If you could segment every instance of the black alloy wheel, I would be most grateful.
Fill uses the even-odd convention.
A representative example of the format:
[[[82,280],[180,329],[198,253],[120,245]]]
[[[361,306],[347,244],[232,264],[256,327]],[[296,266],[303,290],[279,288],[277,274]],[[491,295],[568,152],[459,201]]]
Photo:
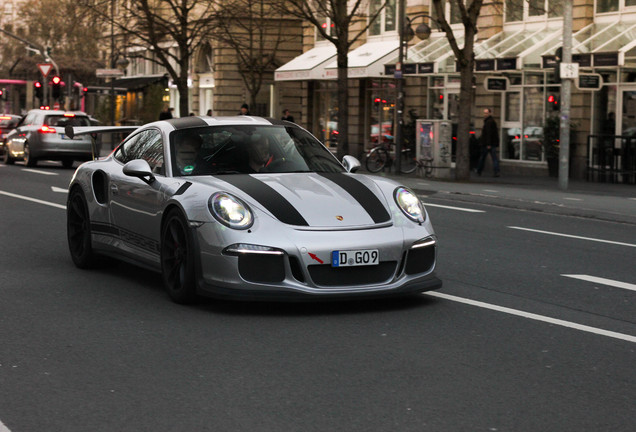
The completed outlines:
[[[74,188],[70,194],[67,203],[67,237],[69,249],[72,259],[76,266],[83,269],[90,268],[96,263],[95,255],[92,249],[90,222],[90,218],[86,201],[83,193],[80,188]]]
[[[4,146],[3,159],[3,163],[7,165],[12,165],[14,164],[14,160],[11,156],[8,148],[8,144],[6,142]]]
[[[193,243],[192,233],[185,218],[179,210],[172,210],[168,214],[162,228],[161,245],[161,270],[164,286],[169,296],[174,302],[182,304],[192,303],[195,299],[195,273]]]

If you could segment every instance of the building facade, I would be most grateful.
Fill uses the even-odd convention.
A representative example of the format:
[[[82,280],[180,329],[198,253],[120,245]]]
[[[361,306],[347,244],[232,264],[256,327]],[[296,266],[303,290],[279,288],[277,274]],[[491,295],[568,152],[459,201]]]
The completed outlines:
[[[476,136],[480,134],[482,108],[491,108],[500,130],[500,156],[503,172],[547,175],[548,157],[543,140],[543,130],[560,111],[561,83],[555,73],[560,48],[563,44],[563,0],[505,0],[484,2],[478,22],[478,34],[475,46],[475,92],[470,121]],[[570,175],[574,178],[589,178],[599,164],[628,164],[625,146],[633,146],[633,141],[614,137],[633,135],[636,126],[636,0],[573,0],[572,43],[573,62],[578,64],[579,76],[574,82],[571,98],[571,120],[573,131],[570,147]],[[349,53],[349,149],[359,157],[379,142],[393,140],[395,128],[396,85],[395,66],[398,56],[399,37],[397,30],[398,2],[389,1],[379,20],[370,27],[365,40]],[[421,120],[448,122],[454,132],[459,121],[459,74],[445,34],[431,25],[433,31],[427,40],[419,41],[415,38],[409,43],[402,71],[405,81],[405,123],[412,121],[408,113]],[[337,105],[335,51],[329,44],[315,37],[315,32],[306,31],[305,52],[276,71],[277,91],[281,94],[295,94],[302,98],[302,123],[313,133],[328,144],[337,134]],[[434,15],[431,0],[411,0],[406,2],[406,17],[413,17],[413,27],[427,18],[422,15]],[[445,15],[461,47],[463,43],[463,27],[452,1],[446,1]],[[382,0],[371,0],[370,8],[378,7]]]

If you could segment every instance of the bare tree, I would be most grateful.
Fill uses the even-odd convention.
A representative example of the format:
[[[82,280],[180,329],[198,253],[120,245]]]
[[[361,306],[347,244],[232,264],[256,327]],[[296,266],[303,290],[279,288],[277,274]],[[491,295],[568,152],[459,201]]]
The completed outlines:
[[[302,19],[314,26],[322,37],[336,46],[337,54],[337,62],[338,112],[338,141],[337,154],[340,159],[349,152],[348,139],[348,101],[348,53],[352,45],[366,33],[369,27],[381,13],[386,5],[385,1],[374,13],[369,13],[369,0],[285,0],[282,5],[285,11]],[[365,22],[356,33],[350,34],[350,28],[354,23]],[[326,18],[330,21],[331,27],[323,27]]]
[[[79,80],[85,83],[95,79],[95,69],[101,65],[97,53],[97,40],[93,35],[101,32],[102,28],[95,24],[95,16],[78,8],[76,2],[72,0],[28,0],[22,4],[18,12],[19,19],[14,24],[12,29],[15,34],[37,46],[51,48],[51,54],[60,69],[57,73],[71,74],[74,79]],[[43,61],[42,57],[34,56],[32,52],[27,53],[24,42],[9,42],[9,38],[3,39],[2,50],[3,67],[8,65],[8,72],[15,76],[22,76],[33,79],[40,77],[36,64]]]
[[[274,7],[276,0],[228,0],[219,5],[218,13],[213,37],[221,47],[229,47],[235,53],[239,72],[249,95],[249,105],[254,108],[259,93],[262,87],[266,74],[271,74],[280,64],[276,54],[283,43],[301,36],[297,34],[293,34],[293,30],[300,26],[289,26],[284,13],[280,8]]]
[[[118,0],[80,0],[81,4],[99,13],[102,19],[117,29],[119,49],[134,51],[139,57],[164,67],[175,84],[179,93],[179,108],[181,115],[187,115],[189,108],[188,81],[191,59],[201,44],[209,39],[211,32],[211,25],[215,18],[216,0],[136,0],[132,1]],[[118,11],[114,14],[108,5],[117,2]]]
[[[460,13],[460,19],[464,29],[464,46],[460,48],[452,29],[445,17],[444,8],[446,0],[432,0],[438,26],[445,32],[458,64],[460,72],[459,121],[457,133],[456,162],[456,180],[467,181],[470,177],[470,160],[469,156],[470,122],[474,91],[473,84],[475,58],[474,51],[475,38],[477,33],[477,20],[484,0],[450,0]]]

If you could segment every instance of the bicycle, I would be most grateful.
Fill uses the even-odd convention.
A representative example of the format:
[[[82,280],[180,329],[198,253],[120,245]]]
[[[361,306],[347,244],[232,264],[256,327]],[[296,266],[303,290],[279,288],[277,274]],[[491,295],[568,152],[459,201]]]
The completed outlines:
[[[392,154],[393,143],[389,142],[378,145],[373,148],[367,153],[366,160],[366,167],[369,172],[375,173],[390,167],[393,163],[395,158]],[[403,174],[409,174],[414,172],[417,167],[417,162],[414,147],[408,146],[401,150],[400,163],[400,172]]]

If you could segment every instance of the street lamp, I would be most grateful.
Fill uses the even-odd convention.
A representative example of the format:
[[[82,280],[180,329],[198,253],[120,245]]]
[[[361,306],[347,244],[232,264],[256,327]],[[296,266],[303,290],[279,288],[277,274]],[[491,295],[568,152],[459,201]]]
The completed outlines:
[[[397,80],[396,86],[397,98],[397,120],[395,137],[396,149],[395,165],[397,174],[401,168],[401,155],[403,136],[403,122],[404,100],[403,83],[402,68],[405,56],[405,51],[409,41],[412,40],[414,35],[423,40],[429,39],[431,33],[431,29],[426,23],[419,24],[414,33],[410,23],[417,18],[424,17],[434,20],[435,19],[426,14],[419,14],[410,18],[406,16],[405,6],[406,0],[400,0],[399,8],[400,12],[398,20],[399,38],[398,60],[395,77]]]

